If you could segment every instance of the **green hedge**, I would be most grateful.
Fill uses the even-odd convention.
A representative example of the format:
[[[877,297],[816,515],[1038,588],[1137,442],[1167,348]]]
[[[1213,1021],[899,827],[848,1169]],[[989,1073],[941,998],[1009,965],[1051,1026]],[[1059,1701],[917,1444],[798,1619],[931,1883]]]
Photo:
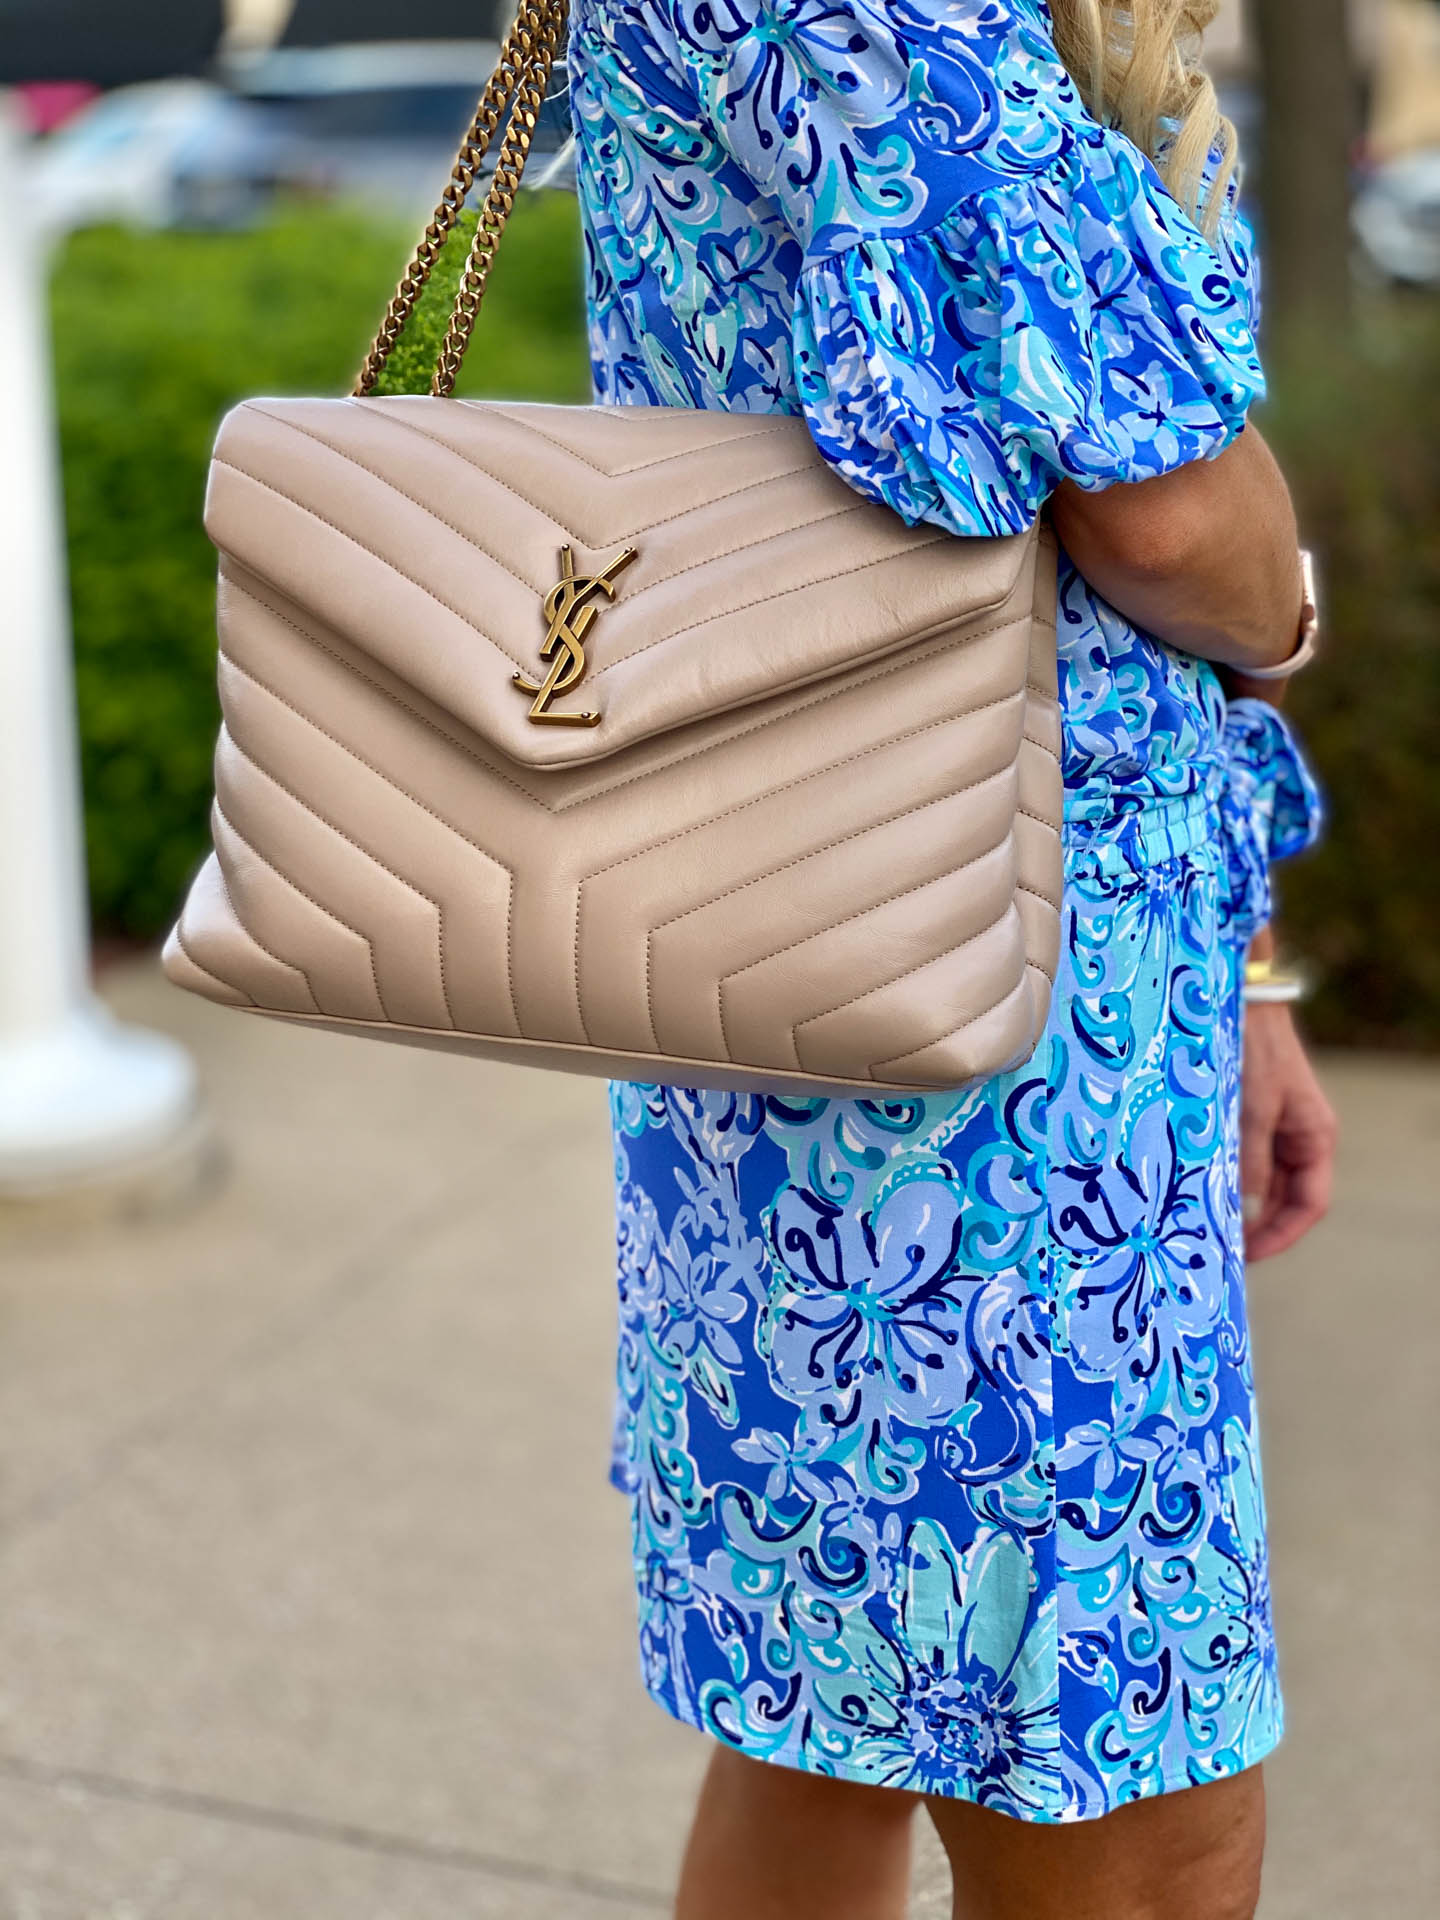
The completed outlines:
[[[54,298],[92,894],[97,929],[148,938],[164,928],[205,845],[215,707],[211,552],[199,522],[209,444],[220,413],[246,392],[344,392],[402,262],[408,237],[353,217],[296,209],[256,232],[227,236],[91,231],[73,237],[58,266]],[[1326,557],[1331,638],[1325,667],[1295,683],[1292,705],[1332,797],[1333,821],[1324,848],[1285,870],[1281,890],[1290,937],[1323,971],[1310,1027],[1327,1041],[1440,1049],[1440,514],[1440,304],[1376,300],[1364,316],[1359,346],[1328,364],[1283,370],[1265,425],[1287,459],[1308,531]],[[579,400],[588,389],[580,320],[580,259],[573,199],[557,194],[522,199],[480,327],[464,389]],[[397,389],[419,390],[443,321],[438,300],[393,365]],[[453,286],[460,260],[452,246],[441,271]]]
[[[256,231],[224,235],[93,229],[72,236],[53,276],[53,312],[93,919],[98,931],[148,939],[168,926],[188,878],[207,849],[211,759],[217,723],[213,605],[214,556],[200,523],[210,444],[222,412],[246,393],[346,393],[413,237],[359,217],[297,208]],[[554,194],[521,199],[460,389],[573,400],[587,395],[575,205],[570,196]],[[460,248],[451,244],[441,262],[436,287],[396,363],[396,385],[422,391],[429,381],[420,359],[443,331],[445,294],[459,276]]]
[[[1418,298],[1373,301],[1361,312],[1356,341],[1317,362],[1280,369],[1264,425],[1287,466],[1305,533],[1321,554],[1328,639],[1323,663],[1295,680],[1287,705],[1325,782],[1332,817],[1320,849],[1280,870],[1283,923],[1291,943],[1315,962],[1321,984],[1306,1017],[1312,1035],[1331,1044],[1440,1050],[1440,302]]]

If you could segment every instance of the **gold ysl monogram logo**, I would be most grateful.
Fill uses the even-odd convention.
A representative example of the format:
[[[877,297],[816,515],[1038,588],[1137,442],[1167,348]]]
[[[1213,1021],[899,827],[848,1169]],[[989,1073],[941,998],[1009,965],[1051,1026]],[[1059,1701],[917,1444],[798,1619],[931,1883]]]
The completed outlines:
[[[514,685],[534,697],[528,716],[532,723],[593,726],[602,718],[598,711],[552,711],[549,702],[576,686],[588,668],[582,642],[596,615],[596,608],[585,603],[599,591],[613,600],[616,576],[637,557],[637,549],[624,548],[594,575],[576,579],[572,549],[567,545],[560,550],[562,577],[547,594],[542,605],[549,629],[540,650],[542,659],[553,661],[543,681],[532,681],[518,672],[513,675]]]

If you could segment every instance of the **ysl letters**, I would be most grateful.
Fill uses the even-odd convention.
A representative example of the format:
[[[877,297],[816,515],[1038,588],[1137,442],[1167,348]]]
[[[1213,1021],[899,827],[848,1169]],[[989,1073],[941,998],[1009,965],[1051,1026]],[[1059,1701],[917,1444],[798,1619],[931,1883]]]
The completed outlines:
[[[599,711],[552,711],[550,701],[570,691],[586,673],[587,663],[583,641],[596,616],[596,608],[585,603],[598,592],[614,598],[616,576],[638,556],[634,548],[624,548],[593,576],[575,578],[572,548],[567,544],[560,552],[561,578],[545,597],[542,608],[549,628],[540,650],[541,658],[553,662],[542,681],[532,681],[518,672],[512,676],[515,685],[534,698],[527,717],[534,724],[595,726],[601,718]]]

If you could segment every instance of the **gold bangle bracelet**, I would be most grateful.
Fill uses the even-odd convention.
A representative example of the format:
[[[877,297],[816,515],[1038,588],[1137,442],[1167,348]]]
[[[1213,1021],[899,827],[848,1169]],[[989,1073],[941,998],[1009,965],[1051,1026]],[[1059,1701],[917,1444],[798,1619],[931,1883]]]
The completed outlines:
[[[1242,1000],[1252,1004],[1280,1004],[1297,1002],[1306,998],[1310,990],[1310,977],[1303,969],[1291,966],[1282,966],[1272,959],[1246,962],[1242,990]]]

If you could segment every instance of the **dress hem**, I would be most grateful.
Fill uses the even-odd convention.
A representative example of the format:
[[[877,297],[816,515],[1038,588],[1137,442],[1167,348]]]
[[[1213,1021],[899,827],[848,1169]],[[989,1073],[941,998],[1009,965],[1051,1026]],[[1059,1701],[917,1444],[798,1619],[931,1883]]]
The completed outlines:
[[[1236,1777],[1260,1764],[1278,1748],[1285,1732],[1282,1713],[1270,1732],[1241,1746],[1237,1764],[1223,1766],[1202,1781],[1170,1771],[1146,1780],[1135,1795],[1097,1811],[1021,1812],[990,1801],[980,1802],[975,1792],[958,1781],[944,1789],[910,1787],[901,1782],[878,1781],[860,1769],[835,1762],[822,1769],[803,1766],[784,1752],[758,1753],[726,1740],[675,1701],[641,1680],[647,1697],[670,1717],[730,1751],[740,1753],[760,1763],[786,1767],[790,1770],[862,1785],[912,1793],[928,1799],[952,1799],[984,1805],[986,1809],[1028,1825],[1079,1825],[1103,1818],[1125,1806]]]

